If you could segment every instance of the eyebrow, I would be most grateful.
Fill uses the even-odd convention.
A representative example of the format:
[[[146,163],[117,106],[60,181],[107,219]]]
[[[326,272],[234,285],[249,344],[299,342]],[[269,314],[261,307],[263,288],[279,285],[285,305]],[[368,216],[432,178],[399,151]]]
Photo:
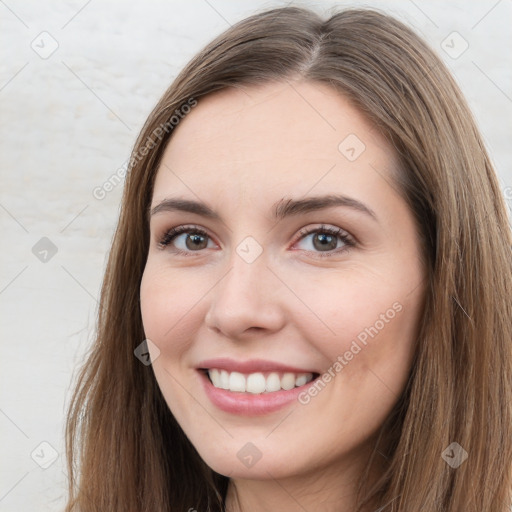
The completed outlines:
[[[350,208],[367,215],[377,222],[377,217],[374,211],[363,203],[355,199],[342,195],[332,195],[310,197],[302,199],[291,199],[283,198],[272,206],[274,220],[281,220],[287,217],[299,215],[334,207],[340,206]],[[221,216],[205,203],[187,199],[167,198],[151,209],[150,214],[152,216],[162,212],[181,211],[195,214],[215,220],[221,220]]]

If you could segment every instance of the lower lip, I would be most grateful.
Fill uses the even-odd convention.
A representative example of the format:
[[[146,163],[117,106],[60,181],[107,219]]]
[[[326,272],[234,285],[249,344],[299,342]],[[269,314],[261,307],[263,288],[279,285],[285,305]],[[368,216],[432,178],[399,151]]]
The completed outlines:
[[[281,409],[293,402],[298,400],[298,395],[311,385],[313,381],[309,382],[302,386],[296,387],[290,390],[285,390],[268,393],[254,394],[247,392],[233,392],[228,390],[217,388],[213,385],[206,374],[202,371],[198,371],[206,394],[214,405],[226,412],[239,415],[250,416],[255,416],[270,413]]]

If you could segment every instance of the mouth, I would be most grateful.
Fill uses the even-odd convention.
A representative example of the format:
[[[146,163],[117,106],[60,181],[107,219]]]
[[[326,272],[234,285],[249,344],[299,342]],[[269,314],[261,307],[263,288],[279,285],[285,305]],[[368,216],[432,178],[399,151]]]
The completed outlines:
[[[220,368],[198,368],[215,388],[238,393],[257,394],[267,395],[281,391],[288,391],[298,387],[305,386],[320,376],[320,373],[311,372],[267,371],[248,373],[243,373],[235,371],[230,371]]]

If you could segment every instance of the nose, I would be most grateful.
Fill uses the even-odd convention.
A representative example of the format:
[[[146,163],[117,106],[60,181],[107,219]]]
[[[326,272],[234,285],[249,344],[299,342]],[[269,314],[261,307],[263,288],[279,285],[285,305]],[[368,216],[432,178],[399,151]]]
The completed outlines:
[[[211,302],[210,306],[205,317],[205,323],[207,327],[230,339],[241,339],[252,335],[256,332],[262,331],[275,332],[283,327],[285,319],[284,308],[281,302],[285,287],[273,271],[267,264],[267,260],[262,253],[255,261],[249,263],[237,254],[233,255],[230,268],[211,291],[209,295]]]

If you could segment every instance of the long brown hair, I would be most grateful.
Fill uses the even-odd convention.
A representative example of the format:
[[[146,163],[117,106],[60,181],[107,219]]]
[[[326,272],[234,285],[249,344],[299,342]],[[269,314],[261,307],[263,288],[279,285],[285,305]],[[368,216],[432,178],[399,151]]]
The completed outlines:
[[[307,8],[287,7],[260,12],[232,26],[199,52],[172,83],[148,118],[136,142],[126,180],[119,219],[103,281],[95,342],[77,379],[66,426],[69,485],[67,512],[109,511],[138,512],[205,510],[220,512],[223,508],[229,478],[214,472],[203,462],[167,407],[151,369],[134,357],[134,350],[145,338],[140,313],[139,290],[149,245],[148,213],[156,168],[173,131],[172,115],[189,111],[184,106],[219,89],[277,81],[305,80],[329,85],[350,100],[394,146],[401,164],[393,182],[411,209],[422,237],[422,253],[428,272],[424,312],[419,327],[417,348],[406,390],[380,430],[385,449],[377,446],[388,462],[381,479],[370,490],[360,483],[360,507],[377,499],[384,512],[508,512],[512,502],[512,235],[503,196],[477,126],[459,89],[442,61],[416,34],[399,21],[376,10],[354,9],[339,11],[326,20]],[[458,468],[447,463],[445,452],[459,445],[469,456]]]

